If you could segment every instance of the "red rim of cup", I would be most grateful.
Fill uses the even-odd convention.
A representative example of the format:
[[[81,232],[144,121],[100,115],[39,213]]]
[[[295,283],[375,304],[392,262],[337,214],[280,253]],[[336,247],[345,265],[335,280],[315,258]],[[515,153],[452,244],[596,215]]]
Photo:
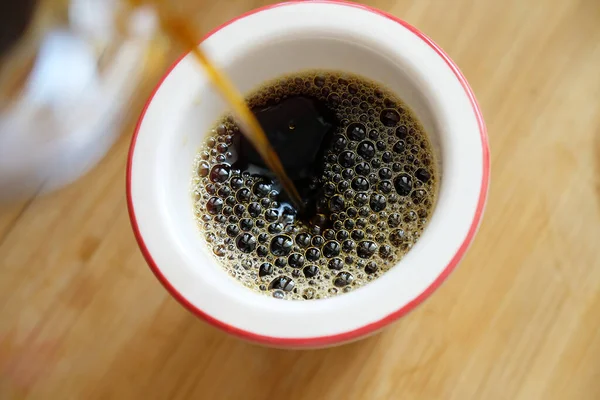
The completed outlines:
[[[128,210],[132,227],[140,249],[146,261],[158,279],[174,298],[195,315],[216,327],[230,334],[249,341],[274,346],[303,348],[327,346],[351,341],[375,332],[408,313],[421,303],[437,289],[455,268],[466,252],[477,230],[482,217],[487,195],[490,171],[490,159],[487,132],[481,111],[472,90],[460,70],[444,51],[429,38],[418,30],[404,21],[390,14],[368,6],[337,0],[315,0],[310,3],[334,4],[357,8],[383,16],[403,26],[431,47],[443,59],[459,81],[470,101],[478,123],[482,145],[483,161],[483,172],[479,198],[473,220],[466,236],[456,253],[442,272],[429,287],[407,304],[379,320],[349,331],[333,335],[315,337],[281,338],[261,335],[241,329],[223,322],[207,314],[192,304],[170,284],[154,261],[141,235],[136,218],[131,191],[131,177],[133,157],[138,133],[148,107],[164,80],[188,53],[183,54],[172,64],[153,90],[140,115],[132,139],[128,155],[126,185]],[[232,23],[251,15],[274,8],[300,4],[305,1],[292,1],[262,7],[243,14],[225,23],[208,33],[202,40],[203,41]]]

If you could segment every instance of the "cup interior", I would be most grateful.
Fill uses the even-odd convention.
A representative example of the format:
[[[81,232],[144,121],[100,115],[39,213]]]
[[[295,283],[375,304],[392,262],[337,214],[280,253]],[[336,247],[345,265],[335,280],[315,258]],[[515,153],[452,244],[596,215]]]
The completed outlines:
[[[415,113],[431,140],[438,163],[439,185],[437,203],[431,220],[413,249],[393,268],[378,279],[352,292],[330,299],[300,302],[276,300],[251,291],[229,277],[205,245],[194,217],[190,190],[193,160],[206,135],[220,116],[227,111],[227,106],[190,55],[185,56],[166,76],[149,102],[140,122],[132,145],[128,178],[130,210],[139,241],[151,266],[168,288],[189,308],[228,330],[246,337],[280,343],[291,340],[300,343],[349,338],[349,331],[364,334],[405,312],[442,280],[462,255],[479,220],[487,150],[476,107],[454,68],[426,38],[387,16],[359,7],[333,2],[290,3],[265,10],[238,19],[215,32],[202,43],[204,49],[219,67],[223,69],[242,92],[246,93],[279,76],[310,69],[329,69],[357,74],[375,81],[398,95]]]
[[[378,52],[373,43],[370,47],[357,42],[351,37],[326,37],[316,32],[307,32],[301,36],[294,32],[285,37],[269,38],[263,42],[248,43],[240,53],[232,55],[231,62],[219,64],[243,94],[260,86],[265,82],[285,75],[310,69],[323,69],[355,73],[380,83],[393,92],[400,95],[417,115],[433,143],[440,174],[443,163],[440,145],[439,126],[440,122],[428,101],[425,91],[419,88],[419,82],[411,78],[410,71],[399,69],[396,64],[386,57],[384,51]],[[181,238],[185,250],[198,247],[198,228],[193,217],[190,191],[191,167],[199,148],[219,116],[228,111],[228,106],[210,83],[205,80],[197,83],[196,89],[186,87],[185,92],[189,90],[192,101],[184,103],[180,122],[173,126],[173,131],[161,146],[164,151],[164,167],[169,169],[167,174],[163,175],[164,185],[170,193],[165,199],[170,210],[178,210],[170,213],[175,229],[186,229]],[[183,77],[186,86],[190,83],[185,81],[196,71],[191,71]],[[221,274],[223,269],[214,263],[207,267],[217,269]],[[185,142],[170,140],[182,134]],[[187,58],[183,61],[195,67],[193,59]]]

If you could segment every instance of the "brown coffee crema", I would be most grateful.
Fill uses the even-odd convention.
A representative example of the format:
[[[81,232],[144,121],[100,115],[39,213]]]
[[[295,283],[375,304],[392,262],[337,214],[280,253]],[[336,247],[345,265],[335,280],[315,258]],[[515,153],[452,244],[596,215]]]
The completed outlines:
[[[437,170],[433,149],[421,125],[407,105],[387,89],[363,77],[339,71],[314,70],[285,76],[265,83],[246,98],[303,201],[302,210],[294,206],[256,151],[244,137],[231,116],[226,115],[220,118],[204,142],[194,162],[193,187],[194,208],[200,230],[219,263],[231,276],[250,289],[282,299],[321,299],[352,291],[378,278],[400,261],[420,237],[432,213],[436,198]]]

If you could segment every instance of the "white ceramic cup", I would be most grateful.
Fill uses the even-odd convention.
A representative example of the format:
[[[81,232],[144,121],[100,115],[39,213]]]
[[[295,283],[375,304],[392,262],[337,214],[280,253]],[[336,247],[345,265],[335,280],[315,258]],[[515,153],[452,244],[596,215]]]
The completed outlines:
[[[267,80],[289,73],[315,68],[340,70],[361,75],[378,82],[399,95],[416,113],[434,145],[439,163],[440,179],[438,199],[430,222],[417,243],[399,263],[378,279],[352,292],[328,299],[309,301],[285,301],[258,294],[244,287],[228,275],[205,245],[194,217],[190,191],[193,159],[208,131],[228,108],[190,55],[186,55],[173,66],[156,89],[141,116],[131,145],[127,176],[128,201],[132,225],[145,258],[160,281],[190,311],[225,331],[255,342],[282,347],[315,347],[339,344],[373,333],[413,309],[437,288],[461,259],[474,236],[482,216],[489,179],[489,153],[484,123],[472,91],[456,66],[441,49],[419,31],[393,16],[361,5],[331,1],[288,2],[253,11],[223,25],[208,35],[201,45],[218,66],[225,70],[242,92],[248,92]]]

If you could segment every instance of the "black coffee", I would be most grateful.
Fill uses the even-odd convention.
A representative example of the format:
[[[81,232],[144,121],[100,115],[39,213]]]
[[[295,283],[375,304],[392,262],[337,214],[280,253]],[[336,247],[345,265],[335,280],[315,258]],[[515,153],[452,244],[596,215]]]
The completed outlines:
[[[225,269],[235,278],[253,290],[288,299],[320,299],[350,291],[379,277],[399,261],[418,239],[431,214],[436,194],[436,164],[431,146],[421,125],[405,104],[388,90],[362,77],[336,71],[310,71],[283,77],[267,83],[246,98],[302,199],[304,205],[300,210],[293,206],[271,172],[229,116],[222,117],[204,143],[195,162],[193,185],[195,212],[206,241]]]

